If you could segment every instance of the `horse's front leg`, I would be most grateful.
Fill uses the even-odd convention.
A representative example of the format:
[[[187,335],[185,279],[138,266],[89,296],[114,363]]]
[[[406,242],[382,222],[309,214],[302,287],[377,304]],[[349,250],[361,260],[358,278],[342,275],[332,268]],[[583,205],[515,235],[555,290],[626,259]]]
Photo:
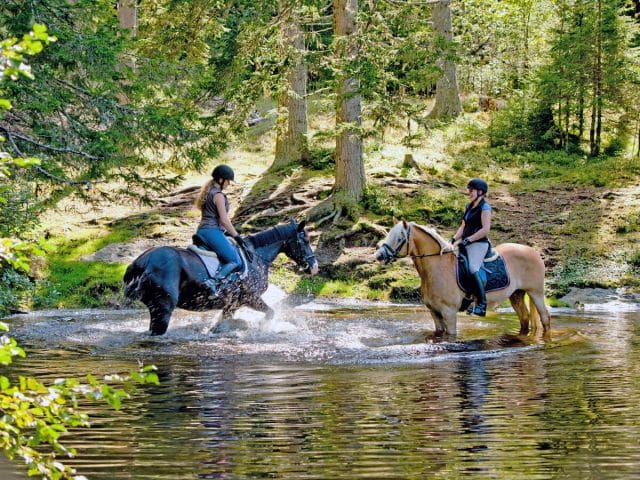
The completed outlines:
[[[443,336],[448,335],[455,336],[457,333],[457,309],[444,308],[446,309],[440,310],[430,309],[431,315],[433,317],[436,328],[435,333],[436,336]]]
[[[442,314],[438,311],[430,308],[429,310],[432,318],[434,319],[435,330],[434,334],[437,336],[442,336],[447,333],[446,328]]]
[[[448,309],[443,311],[442,314],[447,334],[455,336],[457,333],[457,309]]]
[[[231,321],[233,318],[238,308],[234,305],[227,305],[229,306],[225,306],[222,310],[222,316],[221,320],[224,321]]]
[[[257,311],[261,312],[265,314],[265,320],[269,321],[273,319],[275,312],[272,308],[267,305],[262,298],[258,297],[249,302],[248,306],[253,309]]]

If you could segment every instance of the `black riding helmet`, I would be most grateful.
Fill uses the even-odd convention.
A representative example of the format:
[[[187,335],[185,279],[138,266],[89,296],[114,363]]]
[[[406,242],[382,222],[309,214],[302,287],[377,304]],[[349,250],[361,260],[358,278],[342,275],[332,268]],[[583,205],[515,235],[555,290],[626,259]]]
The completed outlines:
[[[234,172],[232,168],[224,164],[220,164],[214,168],[211,174],[212,178],[216,181],[220,179],[234,181]]]
[[[467,185],[467,189],[471,189],[478,190],[482,191],[484,196],[488,191],[488,186],[487,182],[479,178],[474,178],[469,181]]]

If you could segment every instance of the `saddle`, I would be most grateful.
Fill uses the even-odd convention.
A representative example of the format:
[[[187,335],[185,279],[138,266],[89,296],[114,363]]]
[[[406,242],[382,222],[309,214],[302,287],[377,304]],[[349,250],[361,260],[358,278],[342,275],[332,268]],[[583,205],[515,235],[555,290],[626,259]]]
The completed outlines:
[[[205,267],[210,278],[214,277],[220,265],[220,261],[216,253],[208,247],[207,243],[197,234],[192,235],[192,244],[187,249],[196,255],[201,261]],[[232,243],[240,255],[242,264],[240,268],[239,277],[241,279],[247,275],[248,269],[248,264],[253,261],[253,251],[249,249],[248,245],[244,242],[241,246],[235,239],[231,238]]]
[[[503,289],[508,287],[510,283],[510,277],[505,263],[501,255],[490,246],[484,259],[483,264],[479,272],[485,287],[485,292]],[[469,271],[468,260],[466,254],[459,252],[457,256],[457,260],[456,277],[459,288],[470,298],[474,291]]]

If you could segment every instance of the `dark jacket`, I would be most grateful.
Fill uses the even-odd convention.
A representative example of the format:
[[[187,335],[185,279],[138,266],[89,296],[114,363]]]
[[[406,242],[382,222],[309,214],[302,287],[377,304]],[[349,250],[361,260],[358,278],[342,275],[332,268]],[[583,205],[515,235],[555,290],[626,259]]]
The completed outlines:
[[[465,226],[462,234],[462,238],[467,238],[482,229],[482,222],[481,218],[483,206],[486,204],[484,197],[476,207],[472,207],[472,203],[467,204],[465,208],[464,218]],[[477,242],[489,242],[488,238],[486,236],[476,241]]]

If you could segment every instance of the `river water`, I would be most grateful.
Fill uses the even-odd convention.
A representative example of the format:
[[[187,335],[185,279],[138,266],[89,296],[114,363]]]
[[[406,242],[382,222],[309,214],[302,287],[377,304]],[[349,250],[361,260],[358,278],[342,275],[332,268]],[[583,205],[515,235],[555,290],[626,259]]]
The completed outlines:
[[[459,335],[455,341],[434,341],[429,334],[433,326],[423,306],[349,303],[309,303],[281,308],[273,322],[265,323],[260,315],[244,309],[236,315],[241,321],[209,334],[218,312],[196,314],[178,310],[165,337],[147,337],[148,315],[145,311],[49,311],[10,317],[11,332],[28,352],[27,358],[18,360],[8,373],[30,375],[46,381],[89,373],[98,375],[135,370],[139,361],[157,365],[161,385],[141,387],[118,413],[100,404],[88,404],[93,428],[73,430],[64,440],[78,450],[78,458],[66,461],[89,479],[233,479],[256,478],[318,479],[397,478],[420,479],[615,479],[640,478],[640,310],[636,304],[587,305],[583,311],[553,309],[553,340],[545,344],[515,335],[519,322],[512,312],[498,312],[484,319],[459,316]],[[0,479],[26,478],[17,467],[1,462]]]

